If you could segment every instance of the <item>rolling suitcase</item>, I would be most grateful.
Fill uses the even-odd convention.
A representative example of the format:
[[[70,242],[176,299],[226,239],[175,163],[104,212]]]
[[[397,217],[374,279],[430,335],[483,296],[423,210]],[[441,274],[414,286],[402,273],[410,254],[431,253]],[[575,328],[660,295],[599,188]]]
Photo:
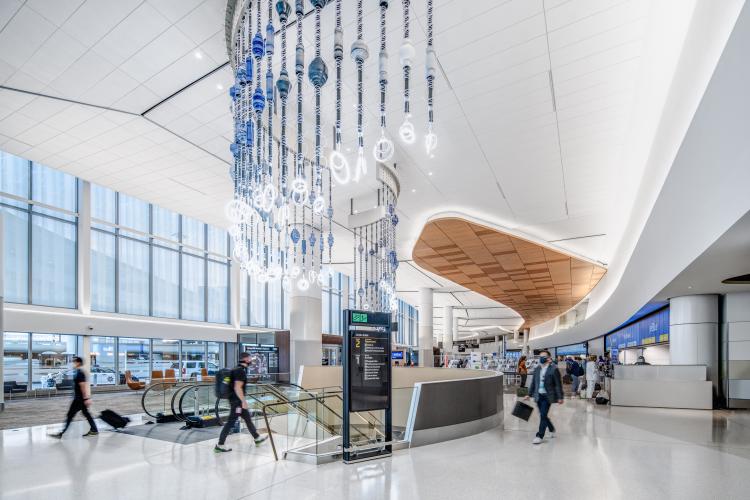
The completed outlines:
[[[105,410],[101,412],[100,417],[103,421],[112,427],[117,430],[121,429],[127,426],[131,419],[124,417],[109,409],[105,409]]]
[[[517,401],[512,411],[512,415],[525,421],[528,421],[533,411],[533,407],[521,401]]]

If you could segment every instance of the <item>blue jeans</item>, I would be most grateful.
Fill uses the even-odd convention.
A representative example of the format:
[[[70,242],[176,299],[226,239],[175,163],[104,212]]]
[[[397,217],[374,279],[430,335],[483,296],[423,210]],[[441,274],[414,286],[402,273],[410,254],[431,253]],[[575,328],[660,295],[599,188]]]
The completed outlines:
[[[549,420],[548,415],[552,403],[546,394],[539,394],[538,397],[537,404],[540,414],[540,422],[539,429],[536,436],[540,438],[544,438],[546,429],[549,428],[550,432],[555,432],[555,428],[551,421]]]
[[[579,376],[573,375],[571,375],[572,381],[572,390],[574,395],[578,392],[579,384],[580,379]]]

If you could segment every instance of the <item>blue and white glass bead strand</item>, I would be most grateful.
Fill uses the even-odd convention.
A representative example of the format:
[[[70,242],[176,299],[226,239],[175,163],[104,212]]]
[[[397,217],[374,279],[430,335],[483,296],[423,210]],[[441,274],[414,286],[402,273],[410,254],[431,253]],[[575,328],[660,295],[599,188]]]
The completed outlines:
[[[354,175],[354,181],[357,182],[367,173],[367,165],[364,150],[364,103],[363,67],[365,62],[369,55],[368,47],[363,38],[363,11],[362,0],[357,0],[357,38],[352,45],[351,53],[352,58],[356,64],[358,81],[357,88],[357,140],[358,144],[357,157]]]
[[[304,174],[304,154],[303,115],[303,85],[305,68],[304,57],[303,30],[303,21],[305,14],[303,0],[296,0],[295,5],[297,36],[297,42],[295,50],[295,70],[297,85],[297,149],[295,157],[295,176],[291,184],[291,193],[292,201],[299,207],[303,206],[308,200],[309,191]]]
[[[386,95],[388,79],[388,73],[387,69],[388,61],[388,56],[386,44],[386,13],[388,6],[388,0],[380,0],[380,41],[379,64],[380,107],[380,125],[381,135],[373,147],[373,155],[376,161],[381,162],[387,162],[392,159],[394,152],[394,144],[386,135]]]
[[[336,117],[334,133],[334,145],[330,155],[328,164],[330,172],[337,184],[342,185],[347,184],[350,180],[351,176],[350,167],[347,159],[341,151],[341,118],[342,96],[342,77],[343,43],[343,32],[341,16],[341,6],[342,0],[336,0],[335,11],[336,26],[334,33],[334,48],[333,52],[336,71],[336,80],[335,84],[336,96]]]
[[[434,82],[437,71],[437,58],[434,47],[433,41],[433,0],[427,0],[427,44],[425,58],[426,75],[427,85],[427,110],[428,118],[427,133],[425,136],[425,150],[427,155],[431,155],[437,146],[437,136],[434,131],[434,100],[433,96]]]
[[[403,10],[403,23],[404,37],[399,52],[400,63],[403,67],[404,85],[403,98],[404,96],[404,120],[399,128],[399,135],[402,141],[407,144],[413,144],[416,139],[416,135],[414,126],[411,122],[410,103],[410,71],[413,64],[416,51],[410,39],[410,23],[409,18],[410,0],[402,0]]]
[[[321,88],[327,81],[328,76],[327,67],[321,56],[321,10],[326,5],[326,0],[311,0],[315,11],[315,57],[311,62],[308,71],[308,77],[314,88],[315,92],[315,132],[314,171],[312,192],[313,196],[311,200],[314,214],[321,215],[325,206],[326,201],[323,195],[322,188],[321,149]]]

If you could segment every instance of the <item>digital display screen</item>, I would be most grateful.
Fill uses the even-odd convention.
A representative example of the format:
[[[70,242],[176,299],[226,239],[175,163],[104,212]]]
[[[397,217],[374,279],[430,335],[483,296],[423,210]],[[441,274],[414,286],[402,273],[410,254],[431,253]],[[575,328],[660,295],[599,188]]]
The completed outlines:
[[[352,313],[352,322],[355,323],[368,323],[368,315],[365,313],[359,313],[356,312]]]
[[[394,360],[400,360],[404,358],[404,352],[402,351],[393,351],[391,357]]]
[[[348,389],[349,399],[349,410],[353,412],[385,409],[390,406],[391,350],[390,313],[351,311],[349,316],[350,320],[346,327],[345,351]],[[397,354],[404,355],[402,351]]]

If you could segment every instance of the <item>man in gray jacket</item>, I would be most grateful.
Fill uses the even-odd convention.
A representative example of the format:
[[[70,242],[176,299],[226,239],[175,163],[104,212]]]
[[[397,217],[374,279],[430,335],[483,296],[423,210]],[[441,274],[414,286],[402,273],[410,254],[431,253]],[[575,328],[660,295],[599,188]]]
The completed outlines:
[[[533,441],[533,444],[540,444],[544,437],[546,429],[549,428],[551,438],[555,438],[555,428],[548,416],[551,405],[555,402],[563,405],[563,392],[560,374],[556,367],[552,362],[552,358],[549,352],[545,350],[540,352],[539,365],[535,368],[528,396],[526,398],[533,397],[537,404],[540,414],[540,422],[539,429]]]

